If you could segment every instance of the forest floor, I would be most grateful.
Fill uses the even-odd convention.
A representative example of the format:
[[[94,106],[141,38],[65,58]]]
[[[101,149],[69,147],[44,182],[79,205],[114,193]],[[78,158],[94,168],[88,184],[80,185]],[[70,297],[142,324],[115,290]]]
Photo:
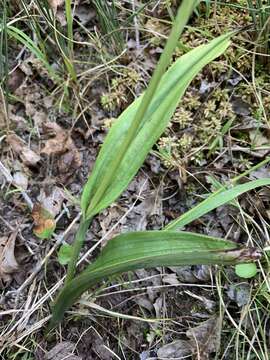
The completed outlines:
[[[78,225],[80,194],[106,135],[114,121],[146,87],[158,61],[171,27],[171,20],[177,9],[177,1],[115,1],[116,5],[103,14],[97,2],[78,0],[74,9],[72,62],[65,54],[71,43],[66,35],[67,24],[63,2],[51,0],[52,10],[41,1],[6,3],[1,18],[9,26],[0,42],[1,81],[0,98],[0,183],[1,187],[0,208],[0,355],[2,359],[22,360],[159,359],[270,359],[269,285],[267,265],[258,264],[258,275],[248,280],[237,277],[233,267],[195,266],[157,268],[136,271],[103,282],[83,295],[66,315],[61,325],[46,336],[45,331],[51,312],[50,305],[61,287],[66,268],[58,251],[61,243],[72,244]],[[270,103],[270,61],[258,43],[251,16],[240,0],[232,6],[226,3],[201,4],[185,29],[173,58],[177,59],[191,49],[231,30],[243,28],[234,38],[225,54],[204,68],[188,88],[167,129],[152,150],[141,169],[119,200],[94,218],[82,252],[79,270],[94,259],[104,245],[117,234],[129,231],[159,229],[201,201],[231,179],[247,171],[244,181],[270,177],[270,129],[269,125]],[[220,207],[186,226],[184,230],[230,239],[238,243],[264,248],[269,246],[270,188],[264,187],[250,192],[227,205]],[[38,239],[32,229],[42,225],[41,207],[47,209],[56,219],[57,225],[52,239]]]

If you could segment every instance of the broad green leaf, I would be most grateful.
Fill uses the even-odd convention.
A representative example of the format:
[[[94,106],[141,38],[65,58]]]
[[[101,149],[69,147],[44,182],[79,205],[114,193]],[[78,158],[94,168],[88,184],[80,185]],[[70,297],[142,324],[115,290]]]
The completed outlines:
[[[175,62],[164,75],[151,103],[137,130],[136,135],[132,140],[124,154],[119,160],[119,165],[116,172],[111,173],[111,165],[117,156],[121,153],[122,147],[142,98],[142,96],[132,103],[120,116],[109,132],[101,149],[93,170],[84,188],[81,201],[81,205],[84,215],[87,219],[92,217],[115,201],[126,188],[139,169],[148,153],[165,129],[178,104],[186,89],[192,80],[204,66],[223,53],[230,44],[229,38],[232,34],[227,34],[212,40],[209,44],[198,47],[188,53]],[[111,180],[109,186],[105,189],[101,200],[96,204],[92,205],[91,200],[99,190],[103,177],[109,173]]]
[[[88,266],[85,270],[66,285],[61,292],[57,299],[53,309],[53,317],[51,323],[51,327],[55,326],[62,318],[64,311],[70,307],[82,293],[104,278],[132,270],[160,266],[173,266],[199,264],[234,264],[243,261],[252,261],[257,255],[254,251],[246,248],[242,248],[237,244],[233,242],[203,235],[185,232],[157,231],[147,231],[145,232],[139,232],[123,234],[116,237],[108,242],[95,262]]]
[[[162,54],[152,76],[146,91],[137,104],[135,108],[135,112],[130,122],[128,118],[123,117],[124,122],[122,125],[114,127],[110,132],[109,138],[103,147],[103,157],[99,155],[94,172],[84,190],[81,203],[83,211],[83,218],[79,230],[80,235],[76,237],[74,244],[74,250],[68,268],[66,282],[67,283],[74,277],[76,266],[76,261],[83,243],[87,229],[84,223],[90,222],[92,217],[109,204],[116,199],[128,184],[130,175],[136,170],[140,164],[134,163],[127,164],[127,159],[123,161],[131,147],[132,143],[136,138],[142,140],[143,138],[139,133],[146,122],[144,121],[151,104],[155,97],[163,76],[169,66],[173,52],[177,45],[180,36],[195,6],[196,0],[183,0],[178,10],[169,36]],[[124,175],[124,188],[119,182],[115,188],[114,180],[117,175],[121,169],[120,175],[122,181]],[[144,161],[135,152],[135,158],[142,162]],[[109,199],[106,200],[106,191],[109,190]],[[136,149],[132,149],[141,151],[141,147]],[[163,106],[167,106],[165,101]]]
[[[270,178],[254,180],[244,184],[234,186],[233,188],[225,190],[225,188],[218,190],[196,206],[191,209],[175,220],[169,223],[163,230],[174,230],[182,228],[186,225],[195,220],[206,214],[212,210],[227,203],[231,201],[242,194],[250,190],[254,189],[258,187],[270,185]]]
[[[236,275],[237,275],[242,278],[246,278],[246,279],[254,277],[257,274],[258,270],[256,266],[256,264],[252,263],[246,263],[244,264],[237,264],[235,267],[235,271]]]

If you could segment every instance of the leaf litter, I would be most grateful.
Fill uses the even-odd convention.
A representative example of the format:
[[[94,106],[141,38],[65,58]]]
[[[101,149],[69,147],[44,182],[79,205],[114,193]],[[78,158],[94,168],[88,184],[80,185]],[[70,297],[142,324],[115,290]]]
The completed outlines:
[[[19,156],[23,163],[27,166],[36,166],[39,162],[41,159],[40,155],[34,151],[19,137],[15,134],[11,134],[6,136],[6,141],[17,156]]]
[[[18,231],[14,232],[9,236],[4,236],[0,238],[0,281],[7,282],[11,280],[12,278],[12,274],[17,271],[18,271],[19,267],[19,265],[16,260],[14,252],[15,250],[15,243],[17,236],[17,232]]]
[[[201,323],[195,327],[191,328],[186,332],[186,336],[189,340],[177,340],[165,345],[158,349],[157,354],[159,359],[163,360],[176,359],[180,359],[188,356],[195,355],[197,359],[204,360],[211,359],[211,354],[218,352],[220,347],[221,322],[218,317],[213,317]]]
[[[74,354],[75,346],[76,345],[68,341],[64,341],[57,344],[49,351],[45,354],[45,360],[65,360],[63,359],[70,360],[82,360],[82,357]]]
[[[57,156],[56,164],[58,173],[59,180],[64,183],[73,175],[74,175],[74,171],[81,167],[82,163],[80,154],[71,137],[70,132],[64,129],[56,123],[51,122],[47,122],[43,124],[43,135],[47,137],[47,140],[44,141],[44,146],[40,153],[49,156]]]

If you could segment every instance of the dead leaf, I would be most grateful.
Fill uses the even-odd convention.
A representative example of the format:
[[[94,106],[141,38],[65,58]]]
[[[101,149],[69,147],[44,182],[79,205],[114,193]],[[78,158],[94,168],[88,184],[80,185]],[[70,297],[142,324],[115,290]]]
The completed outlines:
[[[28,186],[28,178],[26,174],[21,171],[17,171],[13,176],[13,183],[18,187],[23,190],[27,190]]]
[[[84,4],[80,5],[78,5],[75,10],[74,17],[78,18],[81,24],[85,26],[86,24],[96,16],[96,13],[91,7]]]
[[[44,133],[52,137],[47,140],[46,139],[45,145],[42,150],[41,153],[47,154],[48,156],[53,155],[57,155],[65,153],[70,148],[72,140],[69,135],[69,133],[56,123],[52,122],[47,122],[43,124],[43,131]]]
[[[175,273],[171,273],[173,274],[167,274],[162,278],[163,282],[171,285],[179,285],[180,283]]]
[[[28,117],[33,118],[36,113],[36,112],[41,110],[43,106],[43,99],[45,94],[43,92],[38,84],[34,83],[29,83],[28,81],[24,81],[20,87],[16,89],[14,93],[16,96],[22,100],[25,108],[25,115]],[[23,63],[25,68],[29,69],[29,74],[31,70],[32,72],[31,64],[29,64],[29,58],[28,61]],[[26,72],[26,70],[22,68],[22,64],[21,67],[22,71]],[[28,75],[29,77],[32,75]]]
[[[40,160],[42,158],[27,146],[23,140],[19,138],[16,134],[11,134],[6,136],[6,142],[10,145],[12,149],[21,159],[25,165],[30,166],[35,166]]]
[[[186,333],[187,336],[190,340],[195,352],[197,352],[198,357],[201,360],[208,360],[211,353],[215,353],[219,350],[220,346],[221,323],[221,319],[217,317],[213,317],[208,319],[208,320],[193,328],[189,329]]]
[[[49,192],[42,189],[39,196],[38,195],[38,200],[41,206],[51,213],[50,214],[54,217],[60,213],[62,206],[63,201],[65,197],[63,192],[60,187],[54,186]]]
[[[62,6],[64,4],[64,0],[48,0],[49,5],[50,5],[54,12],[56,12],[58,7]]]
[[[262,132],[256,129],[252,130],[250,130],[249,133],[250,140],[252,141],[252,145],[255,146],[259,147],[263,145],[268,145],[269,143],[269,139],[265,136],[264,136]]]
[[[74,170],[78,169],[81,165],[81,159],[80,154],[73,141],[70,135],[70,133],[57,124],[52,122],[44,123],[43,128],[44,133],[51,137],[45,141],[45,145],[41,152],[41,153],[49,156],[53,155],[55,156],[59,156],[57,163],[58,171],[60,175],[60,179],[64,182],[67,178],[74,174]]]
[[[190,342],[191,341],[183,340],[178,340],[171,343],[165,345],[160,348],[157,353],[158,359],[163,360],[176,359],[180,359],[187,356],[192,354],[193,350],[193,348]]]
[[[13,232],[9,237],[1,237],[0,240],[0,280],[2,280],[5,282],[9,281],[11,278],[11,274],[17,271],[19,266],[16,260],[14,255],[15,241],[17,236],[17,232]]]
[[[32,214],[33,219],[35,225],[33,230],[35,235],[40,238],[44,239],[49,238],[52,234],[56,226],[56,223],[54,219],[52,214],[38,203],[35,203],[33,207]]]
[[[103,338],[97,335],[93,341],[92,349],[95,353],[98,356],[95,358],[102,360],[111,360],[114,358],[111,352],[109,351]],[[94,360],[94,357],[93,358]]]
[[[252,174],[251,172],[250,176],[252,179],[254,178],[257,179],[266,178],[270,177],[270,169],[268,167],[264,166],[262,168],[261,166],[258,170],[252,171]]]
[[[72,343],[68,341],[66,341],[60,343],[56,345],[45,355],[45,359],[48,360],[65,360],[63,359],[70,360],[82,360],[82,357],[78,356],[73,353],[75,349],[75,344]]]
[[[25,73],[18,67],[9,75],[8,80],[8,84],[7,84],[10,91],[13,92],[22,84],[25,78]]]
[[[250,302],[251,290],[250,284],[246,283],[241,283],[237,284],[233,284],[229,286],[227,293],[228,297],[232,300],[236,302],[239,307],[241,307],[249,303]]]
[[[248,116],[250,113],[250,106],[247,102],[243,101],[240,97],[235,97],[231,102],[232,108],[235,114],[243,116]]]

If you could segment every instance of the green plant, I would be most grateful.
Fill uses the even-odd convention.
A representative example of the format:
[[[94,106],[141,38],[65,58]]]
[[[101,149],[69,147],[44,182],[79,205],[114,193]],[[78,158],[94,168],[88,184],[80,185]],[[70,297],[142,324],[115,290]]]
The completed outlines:
[[[111,45],[113,46],[111,48],[115,54],[122,52],[124,47],[124,42],[122,33],[120,30],[120,25],[117,18],[117,13],[114,0],[109,3],[107,0],[100,0],[92,2],[95,7],[98,15],[100,25],[105,37],[109,39]]]
[[[264,64],[269,64],[269,60],[267,56],[263,55],[269,55],[270,51],[270,1],[256,0],[255,3],[251,0],[247,0],[248,9],[253,22],[254,27],[256,31],[255,34],[255,39],[258,45],[258,49],[261,54],[260,58]]]
[[[184,0],[178,11],[172,30],[162,55],[146,92],[126,109],[111,128],[99,154],[92,173],[84,188],[81,200],[82,218],[74,243],[72,257],[68,267],[65,285],[55,302],[50,327],[54,327],[62,318],[65,310],[86,290],[103,278],[143,267],[192,264],[233,264],[243,262],[251,262],[257,259],[260,255],[257,250],[244,248],[230,241],[192,233],[171,231],[178,229],[215,208],[256,187],[270,184],[270,179],[258,180],[228,188],[222,187],[207,199],[197,206],[170,224],[162,231],[155,231],[132,233],[120,235],[111,240],[94,263],[89,266],[80,274],[74,278],[77,260],[84,241],[85,235],[93,217],[117,199],[137,172],[151,148],[163,132],[187,87],[202,67],[223,53],[229,45],[232,33],[221,36],[204,45],[194,49],[179,59],[165,72],[170,62],[171,56],[178,42],[179,37],[197,1]]]
[[[3,3],[3,8],[1,12],[0,39],[0,86],[5,85],[3,79],[7,78],[8,73],[8,69],[7,60],[8,54],[7,33],[7,5],[5,0]]]
[[[257,273],[257,268],[255,264],[253,263],[248,263],[244,264],[237,264],[235,267],[235,271],[238,276],[244,278],[249,278],[254,277]]]
[[[210,14],[211,4],[210,5],[211,1],[209,0],[198,0],[197,2],[197,6],[195,10],[195,13],[198,17],[201,16],[200,5],[202,3],[204,3],[205,9],[205,14],[207,18],[208,18]]]

